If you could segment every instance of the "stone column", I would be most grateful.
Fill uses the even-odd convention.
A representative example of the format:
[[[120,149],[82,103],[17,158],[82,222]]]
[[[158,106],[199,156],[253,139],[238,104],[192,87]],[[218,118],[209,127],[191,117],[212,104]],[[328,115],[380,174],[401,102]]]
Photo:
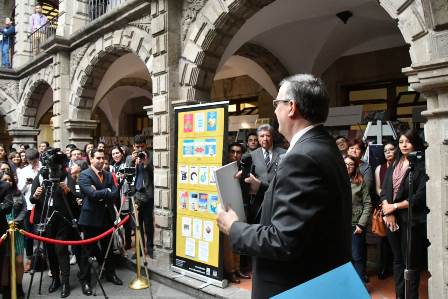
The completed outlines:
[[[66,12],[60,16],[58,21],[57,36],[68,36],[72,34],[77,31],[88,23],[88,0],[61,0],[59,6],[59,12]]]
[[[154,182],[155,228],[154,241],[157,256],[169,264],[169,257],[173,250],[173,210],[171,197],[172,179],[174,173],[173,164],[173,146],[172,131],[174,130],[171,107],[170,103],[177,100],[178,67],[180,42],[179,20],[180,14],[179,1],[153,0],[151,6],[152,22],[151,22],[153,58],[152,80],[153,92],[153,123],[154,175]]]
[[[69,107],[70,85],[70,55],[68,52],[60,51],[54,55],[53,60],[54,79],[53,94],[53,127],[54,125],[53,138],[55,147],[64,147],[69,143],[69,139],[65,125],[65,120],[69,119]]]
[[[66,144],[72,143],[76,145],[81,149],[85,144],[93,142],[93,136],[92,138],[93,132],[97,127],[99,121],[93,120],[83,120],[79,119],[75,120],[69,120],[71,119],[63,121],[65,125],[67,138]]]
[[[27,145],[31,147],[36,148],[37,146],[37,135],[38,135],[40,131],[39,129],[27,128],[11,128],[13,129],[8,129],[8,133],[12,138],[12,146],[19,149],[20,145]]]
[[[21,1],[16,1],[15,18],[15,27],[16,31],[14,52],[13,59],[13,67],[17,68],[29,62],[32,56],[31,53],[31,44],[28,35],[30,34],[29,27],[29,19],[31,15],[34,11],[34,1],[30,0],[23,0]]]
[[[426,151],[426,171],[429,177],[426,187],[427,201],[427,205],[430,210],[428,217],[427,228],[428,238],[431,244],[428,250],[428,266],[431,277],[428,284],[429,298],[448,298],[448,225],[447,227],[448,219],[448,59],[444,63],[421,66],[416,66],[413,70],[408,69],[409,80],[412,88],[423,93],[427,98],[427,110],[422,113],[428,120],[425,126],[425,138],[428,143],[428,147]]]

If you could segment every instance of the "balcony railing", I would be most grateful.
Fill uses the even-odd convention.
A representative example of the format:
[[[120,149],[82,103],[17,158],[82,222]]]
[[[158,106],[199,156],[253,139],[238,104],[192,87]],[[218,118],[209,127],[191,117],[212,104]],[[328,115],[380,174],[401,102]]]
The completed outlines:
[[[31,47],[31,52],[34,56],[40,53],[42,49],[41,48],[44,43],[48,40],[56,35],[56,33],[59,17],[65,13],[63,12],[49,20],[43,25],[30,34],[28,37]]]
[[[88,2],[89,16],[90,21],[94,20],[98,18],[108,12],[126,2],[128,0],[89,0]]]

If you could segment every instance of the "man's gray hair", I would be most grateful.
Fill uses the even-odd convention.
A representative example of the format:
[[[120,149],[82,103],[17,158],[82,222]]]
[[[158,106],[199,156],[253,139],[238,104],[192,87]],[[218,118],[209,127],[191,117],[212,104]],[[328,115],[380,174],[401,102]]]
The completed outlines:
[[[257,136],[259,135],[261,131],[269,131],[271,134],[272,135],[274,134],[274,130],[272,126],[269,124],[264,124],[260,125],[257,129]]]
[[[280,86],[285,85],[286,100],[294,100],[302,117],[313,124],[324,123],[328,117],[330,100],[324,83],[321,79],[317,78],[310,74],[298,74],[286,78],[281,81]]]

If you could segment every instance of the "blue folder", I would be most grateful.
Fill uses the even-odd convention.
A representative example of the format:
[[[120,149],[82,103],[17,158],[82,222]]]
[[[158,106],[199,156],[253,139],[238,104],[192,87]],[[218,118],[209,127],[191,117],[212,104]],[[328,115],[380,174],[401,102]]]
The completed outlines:
[[[359,277],[352,264],[349,262],[324,274],[271,298],[274,299],[340,299],[371,299],[363,283]]]

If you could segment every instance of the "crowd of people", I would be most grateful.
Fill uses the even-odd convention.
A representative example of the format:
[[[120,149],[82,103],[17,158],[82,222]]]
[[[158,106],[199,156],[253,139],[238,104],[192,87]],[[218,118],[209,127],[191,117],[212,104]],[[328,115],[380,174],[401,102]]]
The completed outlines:
[[[144,243],[145,254],[150,258],[154,258],[153,241],[153,220],[154,198],[152,152],[147,149],[146,138],[142,135],[136,135],[132,148],[116,145],[107,151],[104,143],[88,144],[82,149],[71,143],[63,149],[51,148],[48,142],[41,142],[37,149],[26,146],[8,150],[0,144],[0,230],[2,234],[8,229],[7,221],[13,220],[18,227],[35,234],[58,240],[76,240],[93,238],[113,227],[124,216],[132,212],[134,207],[138,207],[139,222]],[[90,257],[94,257],[100,266],[104,264],[103,278],[116,285],[122,285],[122,282],[115,272],[116,254],[127,254],[126,250],[132,247],[132,236],[135,232],[135,223],[128,220],[115,238],[110,253],[106,254],[111,236],[103,238],[98,242],[85,246],[72,246],[44,244],[39,248],[36,241],[16,233],[16,253],[17,293],[20,299],[25,297],[22,282],[24,273],[41,271],[48,266],[48,274],[52,279],[48,292],[53,293],[60,289],[62,298],[70,296],[70,265],[78,264],[79,269],[77,277],[81,283],[82,291],[87,296],[92,295],[91,282],[97,277],[91,277],[91,261]],[[10,268],[7,246],[0,247],[0,288],[3,298],[10,298]]]

